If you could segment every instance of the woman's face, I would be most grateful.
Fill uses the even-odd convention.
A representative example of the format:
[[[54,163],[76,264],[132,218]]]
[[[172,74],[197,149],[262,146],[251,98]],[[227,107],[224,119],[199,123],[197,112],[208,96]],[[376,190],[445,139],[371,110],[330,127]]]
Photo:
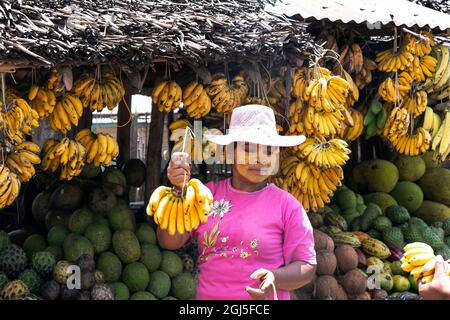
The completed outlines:
[[[235,169],[240,176],[249,182],[257,184],[263,182],[278,171],[279,159],[279,147],[276,147],[249,143],[245,142],[239,142],[234,144],[235,160],[234,165]]]

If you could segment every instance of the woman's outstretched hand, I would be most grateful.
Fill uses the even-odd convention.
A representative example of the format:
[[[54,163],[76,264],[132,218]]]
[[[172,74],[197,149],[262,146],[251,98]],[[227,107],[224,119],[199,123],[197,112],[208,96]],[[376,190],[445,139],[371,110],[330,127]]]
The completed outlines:
[[[450,277],[447,273],[446,264],[441,256],[437,256],[437,259],[435,267],[435,271],[433,279],[430,283],[426,284],[419,284],[419,294],[426,300],[450,300]]]
[[[187,159],[189,156],[189,154],[182,152],[173,152],[167,171],[167,176],[171,184],[175,187],[180,190],[184,187],[183,182],[187,183],[190,179],[190,173],[191,173],[189,164],[187,163]],[[186,178],[185,176],[186,173]]]
[[[273,291],[273,287],[275,282],[275,277],[272,271],[262,268],[255,271],[250,277],[250,278],[255,280],[259,278],[260,284],[259,288],[253,288],[249,286],[245,288],[248,294],[253,298],[259,300],[263,300],[267,298]]]

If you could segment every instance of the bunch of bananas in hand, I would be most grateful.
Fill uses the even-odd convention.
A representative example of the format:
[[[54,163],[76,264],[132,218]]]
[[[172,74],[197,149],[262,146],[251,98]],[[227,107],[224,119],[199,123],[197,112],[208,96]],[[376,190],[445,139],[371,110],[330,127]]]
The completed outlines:
[[[394,147],[395,150],[401,154],[412,156],[416,156],[426,152],[430,146],[431,140],[431,136],[429,132],[422,127],[419,127],[411,136],[408,132],[403,135],[394,135],[389,138],[390,141]]]
[[[99,133],[95,135],[90,129],[84,129],[79,132],[75,135],[75,140],[84,146],[87,152],[86,163],[93,163],[97,167],[101,165],[108,166],[111,164],[112,159],[116,158],[119,154],[119,147],[117,142],[111,135],[107,134]]]
[[[11,172],[5,164],[0,164],[0,209],[5,207],[11,205],[18,196],[20,191],[21,183],[18,176],[13,172]]]
[[[82,171],[85,162],[86,154],[86,150],[82,144],[74,140],[71,140],[67,138],[63,138],[61,141],[56,139],[49,139],[46,141],[42,150],[43,155],[42,166],[42,170],[54,173],[60,168],[60,173],[59,180],[66,180],[70,181],[74,177],[78,176]]]
[[[214,75],[211,82],[206,89],[207,93],[210,97],[212,102],[212,106],[220,113],[224,113],[231,112],[235,108],[241,106],[243,101],[245,101],[246,97],[248,93],[248,86],[243,76],[239,75],[233,78],[231,86],[229,85],[226,77],[223,74],[219,73]]]
[[[415,56],[413,62],[408,69],[408,71],[415,81],[424,82],[427,78],[431,78],[436,70],[437,62],[438,62],[435,58],[430,55],[427,55],[422,57]]]
[[[305,159],[309,164],[313,164],[319,168],[324,167],[328,169],[333,167],[335,168],[343,166],[349,159],[350,149],[347,148],[348,144],[343,140],[335,138],[329,140],[314,138],[307,138],[304,143],[294,148],[297,150],[297,154],[301,159]]]
[[[4,123],[3,130],[4,128],[4,133],[9,142],[14,145],[21,144],[24,140],[24,134],[28,135],[32,135],[32,127],[39,127],[39,116],[37,112],[33,110],[25,100],[20,98],[15,98],[9,103],[10,109],[5,113],[1,113],[0,120]]]
[[[401,102],[404,97],[409,94],[412,84],[414,80],[408,72],[403,71],[399,74],[397,84],[395,84],[393,78],[389,77],[382,82],[379,87],[378,92],[381,98],[387,102],[394,103]]]
[[[436,134],[433,139],[431,149],[434,151],[433,158],[438,161],[441,162],[446,160],[450,152],[450,111],[446,111],[444,119],[441,124]]]
[[[157,85],[154,89],[152,93],[152,103],[155,103],[158,108],[159,112],[165,112],[167,113],[178,108],[182,100],[182,90],[180,86],[174,81],[163,81]]]
[[[308,107],[301,113],[304,129],[307,134],[310,135],[314,134],[318,136],[324,137],[328,137],[336,135],[342,128],[345,117],[343,113],[339,110],[334,112],[317,112],[314,108]]]
[[[346,123],[344,124],[342,129],[339,133],[340,137],[348,141],[353,141],[357,139],[363,133],[364,129],[364,118],[363,114],[359,111],[352,108],[349,108],[348,110],[352,119],[352,123]]]
[[[416,118],[422,114],[425,110],[427,106],[428,100],[427,93],[423,90],[422,90],[414,92],[412,95],[407,95],[404,99],[401,105],[401,107],[405,109],[410,113],[414,114],[414,118]]]
[[[441,126],[442,122],[441,118],[440,118],[439,114],[435,113],[431,107],[426,107],[425,109],[423,121],[423,126],[422,126],[425,130],[429,131],[432,139],[433,141]]]
[[[433,36],[430,32],[426,32],[421,35],[424,36],[429,40],[420,39],[410,34],[406,34],[404,42],[406,43],[406,47],[409,52],[416,56],[422,57],[429,54],[432,50],[432,49],[435,45],[434,41],[433,40]]]
[[[112,111],[119,103],[125,95],[125,90],[121,81],[117,77],[110,73],[104,73],[97,78],[95,75],[89,74],[84,75],[75,82],[71,90],[72,93],[80,99],[84,108],[90,108],[91,111],[95,111],[101,112],[105,106]]]
[[[433,280],[436,262],[436,257],[432,248],[432,247],[425,243],[419,242],[408,243],[403,249],[404,253],[400,260],[402,264],[401,265],[402,270],[409,273],[422,284],[427,284]],[[445,261],[446,273],[450,276],[450,260]]]
[[[53,111],[48,118],[50,126],[53,130],[58,131],[65,134],[71,130],[72,126],[78,126],[79,119],[82,115],[83,111],[83,107],[80,99],[76,96],[70,93],[66,93],[59,102],[58,100]]]
[[[16,174],[21,182],[26,182],[30,180],[35,174],[35,170],[34,165],[40,164],[41,160],[39,156],[40,150],[39,146],[31,142],[25,141],[15,147],[15,150],[8,154],[6,158],[5,164],[10,170],[12,172]]]
[[[32,85],[29,90],[28,95],[28,99],[30,102],[30,106],[38,113],[40,118],[43,118],[50,115],[53,111],[56,104],[56,97],[53,91],[45,88],[34,85]]]
[[[169,235],[179,234],[183,234],[197,229],[201,223],[205,223],[211,210],[213,199],[211,192],[200,180],[193,178],[188,183],[184,193],[180,194],[174,191],[170,187],[161,186],[155,189],[150,198],[146,210],[147,215],[154,217],[155,223],[159,225],[161,229],[168,230]]]
[[[198,119],[207,115],[210,111],[212,106],[212,102],[202,84],[194,81],[188,84],[183,90],[182,98],[183,104],[187,109],[188,116],[193,118]]]
[[[394,72],[406,70],[410,67],[414,60],[414,55],[408,51],[406,47],[401,47],[395,54],[392,49],[388,49],[384,51],[378,53],[375,60],[377,62],[379,70],[385,72]]]
[[[327,169],[324,167],[319,168],[291,153],[282,159],[280,170],[277,176],[270,178],[277,186],[290,193],[301,203],[306,211],[313,211],[315,212],[327,204],[338,186],[342,185],[343,171],[341,167],[334,167]]]

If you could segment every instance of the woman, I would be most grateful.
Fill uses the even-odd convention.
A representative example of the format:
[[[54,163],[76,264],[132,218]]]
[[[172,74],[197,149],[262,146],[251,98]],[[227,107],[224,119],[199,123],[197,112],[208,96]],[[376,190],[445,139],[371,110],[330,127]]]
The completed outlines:
[[[188,242],[191,237],[198,237],[199,251],[199,272],[197,292],[197,300],[210,299],[219,300],[226,299],[235,300],[276,298],[286,300],[290,299],[289,291],[302,287],[311,281],[315,273],[316,259],[312,227],[302,206],[293,196],[267,181],[271,174],[276,174],[275,168],[278,160],[278,148],[299,145],[305,140],[305,136],[278,136],[274,114],[271,108],[259,105],[248,105],[234,109],[231,119],[229,133],[221,136],[205,136],[208,140],[219,145],[235,146],[235,159],[232,172],[232,177],[215,183],[207,184],[215,198],[208,221],[191,234],[187,234],[170,236],[167,232],[158,228],[157,233],[159,244],[164,248],[172,250],[178,249]],[[183,183],[189,180],[190,168],[186,162],[175,162],[173,156],[167,174],[172,185],[179,189],[183,188]]]

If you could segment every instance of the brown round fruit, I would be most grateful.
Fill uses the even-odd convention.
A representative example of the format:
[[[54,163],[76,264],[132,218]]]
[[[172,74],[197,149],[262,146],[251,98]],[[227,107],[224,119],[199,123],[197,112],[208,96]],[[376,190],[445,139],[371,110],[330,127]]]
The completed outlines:
[[[330,237],[325,233],[319,230],[315,229],[314,228],[313,234],[314,232],[315,250],[318,251],[333,251],[334,249],[334,243],[331,237]]]
[[[339,286],[335,278],[331,276],[327,275],[326,275],[319,277],[316,281],[316,285],[315,297],[320,300],[336,300],[336,299],[339,295]]]
[[[353,247],[352,246],[343,244],[345,245],[338,245],[336,249],[335,250],[335,257],[336,255],[338,269],[341,273],[345,273],[349,271],[358,267],[358,255]]]
[[[320,251],[318,252],[317,253],[317,265],[316,274],[319,275],[333,275],[336,269],[337,263],[336,257],[333,252],[325,251]]]
[[[367,284],[367,277],[362,272],[357,269],[354,269],[349,271],[343,276],[339,279],[341,284],[349,295],[357,295],[361,294],[366,290]]]

